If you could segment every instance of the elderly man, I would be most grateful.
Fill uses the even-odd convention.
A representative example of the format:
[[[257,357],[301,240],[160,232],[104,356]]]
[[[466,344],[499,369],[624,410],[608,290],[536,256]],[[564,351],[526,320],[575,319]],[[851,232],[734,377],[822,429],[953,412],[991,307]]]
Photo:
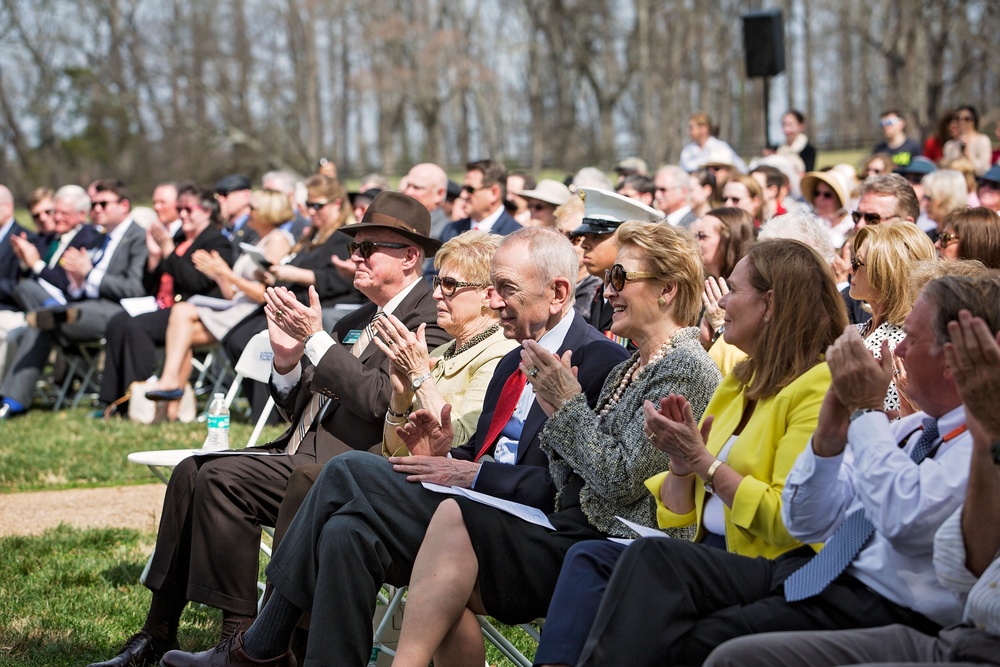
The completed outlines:
[[[691,208],[691,183],[687,172],[675,165],[666,165],[659,168],[654,178],[654,193],[655,205],[665,214],[667,223],[689,229],[697,219]]]
[[[174,237],[180,232],[181,224],[177,207],[178,190],[176,182],[163,182],[155,186],[152,196],[152,207],[156,214],[158,223],[163,226],[164,230],[170,237]]]
[[[335,458],[324,469],[267,569],[276,590],[251,628],[212,650],[195,655],[171,652],[164,657],[163,665],[256,665],[255,659],[266,659],[271,666],[291,664],[287,648],[291,632],[303,610],[312,610],[306,664],[364,664],[372,648],[372,617],[381,584],[405,585],[427,526],[438,504],[447,496],[423,488],[424,481],[475,489],[487,494],[550,509],[554,499],[547,458],[538,445],[546,417],[519,370],[520,352],[517,348],[501,360],[490,384],[476,433],[467,444],[449,451],[452,437],[447,422],[438,426],[424,411],[411,417],[410,451],[424,454],[388,460],[362,453]],[[609,369],[626,358],[624,350],[605,339],[572,310],[577,258],[570,244],[557,232],[532,227],[505,237],[494,257],[491,273],[494,289],[490,305],[499,312],[506,337],[521,340],[534,339],[553,353],[570,352],[591,406]]]
[[[799,548],[772,560],[746,558],[718,549],[670,540],[643,540],[628,548],[616,565],[583,651],[579,665],[654,664],[700,665],[712,649],[728,639],[761,632],[846,629],[901,624],[930,634],[961,619],[961,608],[953,594],[938,582],[931,556],[935,530],[961,505],[965,493],[972,447],[960,394],[946,362],[947,324],[964,309],[986,320],[994,337],[1000,329],[1000,281],[946,275],[925,285],[904,324],[905,338],[894,351],[904,361],[909,377],[908,394],[924,411],[892,422],[882,410],[882,400],[894,370],[886,347],[876,361],[853,326],[826,352],[833,381],[823,401],[816,432],[788,475],[782,498],[782,518],[791,535],[804,543],[826,543],[816,556],[810,547]],[[723,462],[712,468],[725,475]]]
[[[420,277],[425,254],[434,253],[441,244],[429,238],[430,216],[419,202],[400,193],[386,192],[375,198],[362,221],[353,227],[352,259],[356,267],[355,286],[372,301],[339,321],[330,335],[322,331],[322,314],[314,288],[310,290],[310,306],[300,305],[286,289],[268,289],[266,310],[274,360],[271,386],[277,406],[292,425],[285,433],[255,452],[275,455],[193,456],[176,467],[167,489],[156,548],[145,583],[154,592],[146,622],[116,658],[91,667],[119,667],[153,660],[176,645],[177,624],[188,599],[223,609],[224,635],[233,631],[255,614],[257,602],[258,545],[261,525],[274,525],[289,477],[298,466],[323,462],[353,449],[380,451],[384,416],[391,396],[389,359],[371,341],[370,323],[378,313],[393,313],[410,329],[426,322],[427,345],[434,347],[449,339],[436,324],[437,309],[429,287]]]
[[[445,226],[449,224],[450,220],[443,207],[447,192],[448,180],[446,172],[438,165],[431,163],[423,163],[412,166],[405,178],[406,185],[402,192],[416,199],[427,208],[431,216],[431,237],[439,238]]]
[[[470,217],[447,224],[441,235],[441,240],[445,241],[471,229],[476,229],[502,235],[508,234],[522,227],[505,209],[507,170],[503,163],[492,159],[485,159],[467,163],[460,197],[466,201]]]

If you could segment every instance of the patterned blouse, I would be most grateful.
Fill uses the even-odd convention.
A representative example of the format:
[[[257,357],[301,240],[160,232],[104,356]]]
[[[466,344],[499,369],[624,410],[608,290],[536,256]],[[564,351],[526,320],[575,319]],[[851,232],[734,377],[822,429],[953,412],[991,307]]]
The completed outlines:
[[[621,537],[635,537],[631,530],[615,519],[616,515],[649,527],[657,527],[655,500],[644,486],[644,479],[669,468],[669,457],[648,442],[643,431],[643,404],[646,399],[656,402],[671,393],[685,396],[691,405],[696,419],[700,418],[721,379],[719,370],[699,342],[699,329],[691,326],[676,333],[672,339],[673,346],[662,359],[646,366],[621,394],[619,402],[603,417],[599,414],[636,360],[638,353],[613,369],[606,379],[595,412],[589,408],[582,393],[567,401],[547,422],[541,438],[541,446],[550,459],[550,472],[557,489],[556,508],[559,512],[562,493],[575,474],[585,482],[580,494],[580,506],[594,528],[609,535]],[[691,540],[694,534],[693,527],[666,530],[671,536]]]
[[[877,360],[881,358],[880,352],[882,341],[887,339],[889,351],[892,352],[905,336],[902,327],[885,321],[873,331],[869,331],[872,320],[856,325],[864,340],[866,348],[872,353]],[[889,384],[884,403],[884,410],[898,411],[900,406],[900,399],[896,388],[895,379]]]

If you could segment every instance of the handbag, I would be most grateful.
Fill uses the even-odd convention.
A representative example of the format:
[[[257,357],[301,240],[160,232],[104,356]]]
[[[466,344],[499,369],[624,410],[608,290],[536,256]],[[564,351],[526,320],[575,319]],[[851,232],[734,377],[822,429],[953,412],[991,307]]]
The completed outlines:
[[[128,403],[128,414],[130,421],[147,424],[165,420],[162,412],[167,404],[146,399],[146,392],[156,388],[157,379],[132,382],[126,394],[109,405],[105,412],[105,417],[109,416],[114,409],[123,403]],[[178,421],[182,423],[191,423],[197,418],[197,403],[191,383],[186,383],[180,405],[178,416]]]

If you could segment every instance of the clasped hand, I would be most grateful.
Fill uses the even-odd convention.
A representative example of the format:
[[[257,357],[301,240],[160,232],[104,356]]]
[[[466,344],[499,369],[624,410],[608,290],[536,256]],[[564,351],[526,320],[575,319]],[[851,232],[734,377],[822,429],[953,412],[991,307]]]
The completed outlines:
[[[571,366],[572,350],[567,350],[561,357],[546,350],[534,340],[528,339],[522,343],[520,370],[525,373],[535,392],[535,396],[546,415],[550,417],[563,406],[565,402],[584,391],[577,379],[577,368]]]

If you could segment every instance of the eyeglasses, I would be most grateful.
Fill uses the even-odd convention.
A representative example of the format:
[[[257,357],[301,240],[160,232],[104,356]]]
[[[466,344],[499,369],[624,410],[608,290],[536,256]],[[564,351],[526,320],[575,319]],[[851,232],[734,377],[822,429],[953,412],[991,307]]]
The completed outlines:
[[[38,221],[44,216],[52,217],[56,211],[53,209],[49,209],[47,210],[42,210],[31,213],[32,220]]]
[[[363,259],[367,260],[375,253],[376,249],[381,248],[401,249],[413,247],[407,244],[390,242],[362,241],[364,242],[349,242],[346,247],[351,255],[358,253]]]
[[[621,291],[628,280],[647,279],[656,277],[655,273],[637,271],[633,272],[626,271],[623,266],[619,264],[615,264],[611,269],[605,271],[605,276],[604,281],[606,285],[610,284],[616,291]]]
[[[962,122],[970,122],[974,121],[974,117],[970,115],[960,115],[956,118]]]
[[[448,297],[452,297],[459,288],[468,287],[478,288],[480,289],[489,287],[490,285],[457,280],[453,277],[443,276],[435,276],[433,279],[433,289],[440,288],[443,296]]]
[[[865,262],[856,256],[852,256],[850,263],[853,272],[857,272],[860,268],[866,266]]]
[[[118,199],[111,201],[93,201],[91,204],[91,209],[105,208],[110,205],[119,203],[122,199]]]
[[[826,190],[817,189],[815,193],[814,197],[820,199],[834,199],[835,195],[832,191]]]
[[[327,205],[333,202],[331,201],[320,202],[312,201],[306,201],[305,206],[313,211],[319,211]]]
[[[179,206],[177,209],[179,215],[184,214],[189,215],[196,210],[204,210],[204,208],[200,206],[187,206],[183,207]]]
[[[859,224],[862,219],[869,225],[876,225],[880,223],[882,219],[879,213],[869,213],[867,212],[863,213],[856,210],[851,212],[851,216],[855,224]]]
[[[946,247],[960,240],[961,239],[951,232],[941,232],[938,237],[940,244],[942,248]]]

